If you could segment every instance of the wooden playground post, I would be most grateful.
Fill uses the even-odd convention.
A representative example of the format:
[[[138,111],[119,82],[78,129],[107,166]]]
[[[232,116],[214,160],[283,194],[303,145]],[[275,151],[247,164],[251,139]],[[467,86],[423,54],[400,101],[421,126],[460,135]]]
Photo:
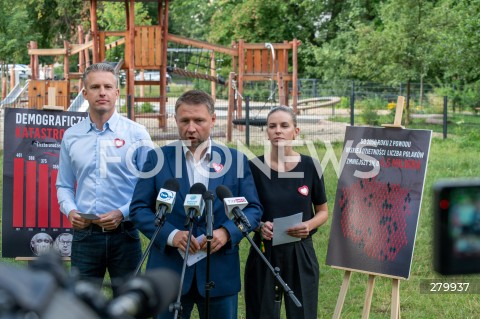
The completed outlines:
[[[279,97],[279,104],[281,105],[288,106],[288,95],[286,95],[285,90],[285,85],[283,72],[278,72],[277,74],[277,78]],[[288,84],[287,86],[287,91],[288,89]]]
[[[210,53],[210,70],[211,74],[209,74],[213,77],[215,77],[217,76],[215,66],[216,68],[215,59],[215,53],[216,52],[212,51]],[[214,100],[215,102],[216,100],[216,83],[215,81],[211,81],[211,95]]]
[[[68,81],[69,79],[69,61],[70,49],[70,45],[68,41],[64,41],[65,54],[64,55],[64,79]]]
[[[38,79],[39,74],[38,55],[34,54],[32,55],[30,55],[30,64],[31,70],[32,76],[31,74],[31,79],[34,80]],[[37,43],[34,41],[30,41],[28,46],[29,50],[32,50],[37,49]]]
[[[236,86],[237,86],[237,91],[241,93],[237,95],[237,112],[236,114],[237,118],[242,118],[242,100],[243,88],[245,64],[245,57],[244,40],[240,40],[238,43],[238,70]]]
[[[99,62],[99,58],[97,54],[98,51],[99,53],[98,32],[98,28],[96,12],[97,10],[97,0],[91,0],[90,3],[90,14],[91,28],[91,32],[93,43],[93,52],[92,61],[94,64]]]
[[[10,90],[11,92],[14,88],[16,83],[16,79],[15,75],[16,75],[14,64],[10,69],[9,71],[10,73]]]
[[[235,102],[234,96],[235,92],[232,84],[235,76],[235,72],[230,72],[229,76],[228,89],[228,101],[227,122],[227,142],[231,142],[232,140],[232,126],[234,107],[234,100]]]
[[[295,113],[296,114],[297,114],[298,92],[298,60],[297,62],[298,56],[298,50],[299,40],[298,42],[295,38],[292,42],[292,58],[293,62],[292,63],[293,67],[292,72],[292,106]]]
[[[79,52],[79,74],[83,74],[85,70],[85,50],[83,50]],[[80,45],[81,45],[87,41],[84,41],[84,34],[82,26],[78,26],[77,31],[78,29],[78,41]],[[82,77],[80,75],[80,77],[78,81],[78,92],[80,93],[82,89],[83,85]],[[88,54],[88,49],[86,50],[87,54]]]
[[[130,0],[129,3],[125,2],[126,8],[128,4],[129,8],[126,9],[128,13],[127,15],[128,35],[129,39],[128,44],[128,57],[129,55],[127,78],[127,97],[130,101],[134,101],[135,89],[134,85],[135,69],[135,29],[134,4],[134,0]],[[128,116],[130,119],[135,120],[135,108],[132,104]]]
[[[2,99],[3,101],[6,97],[7,93],[7,81],[6,77],[3,77],[2,80],[2,84],[1,82],[2,88]]]
[[[166,108],[167,98],[167,64],[167,58],[168,36],[168,18],[169,10],[168,1],[166,1],[163,10],[163,15],[162,12],[162,2],[159,3],[158,13],[159,17],[159,21],[161,30],[161,41],[156,40],[161,43],[160,47],[157,43],[157,52],[161,59],[160,66],[160,74],[165,76],[161,76],[160,91],[160,98],[161,100],[159,112],[160,114],[159,122],[159,126],[165,129],[167,128],[167,112]]]
[[[90,59],[89,50],[87,47],[84,51],[85,59],[85,68],[86,68],[90,66]],[[87,35],[85,37],[85,43],[91,42],[90,41],[91,34],[87,33]],[[92,43],[93,45],[93,42]]]

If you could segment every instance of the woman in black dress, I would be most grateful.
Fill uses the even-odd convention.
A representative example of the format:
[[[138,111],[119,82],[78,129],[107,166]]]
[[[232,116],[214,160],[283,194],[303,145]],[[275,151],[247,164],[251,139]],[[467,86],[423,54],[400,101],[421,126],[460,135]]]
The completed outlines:
[[[291,108],[283,106],[272,108],[267,117],[267,133],[272,149],[263,155],[250,161],[250,165],[261,203],[264,208],[261,225],[255,234],[254,239],[258,246],[262,247],[265,256],[273,266],[280,268],[280,275],[302,304],[300,308],[295,305],[289,296],[284,296],[286,314],[288,319],[317,319],[317,312],[319,277],[319,266],[313,245],[312,236],[320,226],[328,220],[328,211],[322,171],[319,162],[308,156],[300,154],[293,150],[292,142],[299,134],[295,114]],[[279,319],[279,311],[283,290],[277,283],[273,275],[257,253],[251,247],[245,269],[245,295],[247,319]],[[287,234],[301,239],[298,241],[272,246],[272,240],[274,235],[273,219],[288,216],[302,212],[302,222],[289,228]]]

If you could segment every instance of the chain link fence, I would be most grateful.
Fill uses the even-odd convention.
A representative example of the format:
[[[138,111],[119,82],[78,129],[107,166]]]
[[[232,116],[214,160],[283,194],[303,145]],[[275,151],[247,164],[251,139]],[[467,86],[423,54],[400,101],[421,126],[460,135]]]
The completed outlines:
[[[409,86],[404,85],[382,85],[366,82],[324,82],[314,79],[300,79],[297,112],[297,118],[301,139],[322,142],[328,141],[333,142],[343,141],[346,125],[367,125],[376,126],[393,123],[397,96],[402,95],[407,97],[402,123],[406,128],[431,129],[438,136],[448,137],[453,134],[478,134],[480,127],[480,107],[464,106],[457,95],[447,97],[437,94],[433,86],[414,83]],[[228,86],[216,86],[216,122],[212,134],[216,141],[226,143],[252,145],[262,145],[267,142],[265,120],[270,109],[278,105],[278,89],[275,81],[245,83],[242,104],[242,118],[238,117],[239,111],[235,109],[232,115],[235,123],[241,123],[247,125],[232,125],[232,140],[227,141],[228,119]],[[182,93],[193,88],[199,89],[211,92],[211,83],[203,80],[192,80],[175,77],[169,85],[166,112],[166,127],[160,127],[159,114],[160,102],[139,102],[134,105],[137,122],[146,126],[156,144],[163,145],[178,138],[178,134],[174,117],[174,106],[177,99]],[[8,97],[1,101],[1,107],[16,107],[27,108],[29,99],[27,92]],[[136,96],[160,96],[158,87],[136,88]],[[127,96],[121,95],[117,103],[118,111],[127,117]]]

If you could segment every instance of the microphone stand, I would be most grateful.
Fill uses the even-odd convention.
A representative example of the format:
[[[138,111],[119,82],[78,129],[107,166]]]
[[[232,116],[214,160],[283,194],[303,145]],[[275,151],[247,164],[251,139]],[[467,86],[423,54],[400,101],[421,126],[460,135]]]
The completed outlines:
[[[291,298],[294,304],[298,307],[302,307],[302,305],[288,285],[284,282],[280,275],[280,269],[277,267],[273,268],[273,267],[260,250],[253,240],[248,234],[248,229],[242,222],[240,218],[235,217],[233,220],[238,229],[241,231],[243,236],[249,241],[251,245],[261,258],[270,270],[277,281],[283,289],[286,294]],[[275,293],[276,299],[280,294],[279,289],[276,285]],[[278,319],[279,317],[279,311],[278,313]]]
[[[172,304],[170,304],[169,309],[170,313],[171,312],[175,309],[174,319],[177,319],[179,315],[181,319],[181,315],[182,311],[181,298],[183,285],[186,269],[187,261],[189,253],[189,249],[191,241],[191,237],[193,228],[193,216],[189,214],[188,215],[187,217],[188,221],[188,228],[189,228],[186,248],[184,256],[180,281],[180,288],[177,297],[176,302]]]
[[[154,234],[153,234],[147,247],[141,258],[141,259],[134,272],[132,277],[133,277],[137,276],[140,271],[143,264],[150,251],[157,236],[164,224],[166,219],[166,212],[162,213],[161,215],[159,210],[155,217],[155,222],[156,228]]]
[[[205,319],[209,319],[209,312],[210,294],[210,290],[216,286],[214,282],[210,281],[210,262],[211,246],[211,242],[213,238],[213,205],[212,200],[205,200],[206,218],[206,233],[207,245],[206,268],[206,272],[205,295]]]

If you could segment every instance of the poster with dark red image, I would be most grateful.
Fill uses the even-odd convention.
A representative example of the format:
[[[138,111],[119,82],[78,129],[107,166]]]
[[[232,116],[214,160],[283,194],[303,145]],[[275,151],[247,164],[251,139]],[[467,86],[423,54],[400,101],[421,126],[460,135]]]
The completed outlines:
[[[71,226],[68,220],[60,211],[57,200],[55,183],[58,171],[58,164],[61,141],[65,130],[86,118],[87,113],[73,112],[46,111],[40,110],[6,108],[4,120],[3,195],[2,228],[2,257],[31,257],[36,256],[48,249],[55,248],[64,256],[68,255],[71,242]]]
[[[331,266],[348,270],[353,270],[396,278],[409,278],[420,209],[431,139],[431,131],[391,128],[347,127],[341,163],[344,165],[339,178],[335,201],[326,263]]]

